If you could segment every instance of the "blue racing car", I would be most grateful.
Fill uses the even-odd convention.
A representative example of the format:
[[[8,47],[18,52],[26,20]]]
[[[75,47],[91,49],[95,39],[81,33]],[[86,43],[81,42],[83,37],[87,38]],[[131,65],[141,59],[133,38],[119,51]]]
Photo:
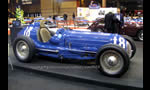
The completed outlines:
[[[95,60],[99,70],[105,75],[113,77],[119,77],[123,75],[128,69],[130,61],[130,59],[134,56],[136,49],[133,43],[133,41],[128,38],[124,38],[123,36],[116,34],[107,33],[99,32],[91,32],[74,30],[63,28],[56,30],[49,28],[45,25],[44,21],[40,21],[42,22],[34,22],[28,26],[22,29],[17,35],[17,36],[13,42],[13,50],[15,55],[19,61],[24,62],[28,62],[32,61],[33,56],[38,55],[48,56],[54,58],[60,59],[65,59],[86,60]]]

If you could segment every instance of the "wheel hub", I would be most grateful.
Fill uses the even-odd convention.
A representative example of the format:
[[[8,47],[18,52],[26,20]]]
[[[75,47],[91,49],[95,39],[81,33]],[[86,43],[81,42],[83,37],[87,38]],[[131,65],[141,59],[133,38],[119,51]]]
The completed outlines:
[[[24,52],[27,48],[24,44],[21,48],[21,51]]]
[[[107,63],[111,66],[115,66],[117,63],[117,58],[115,56],[112,56],[108,57]]]

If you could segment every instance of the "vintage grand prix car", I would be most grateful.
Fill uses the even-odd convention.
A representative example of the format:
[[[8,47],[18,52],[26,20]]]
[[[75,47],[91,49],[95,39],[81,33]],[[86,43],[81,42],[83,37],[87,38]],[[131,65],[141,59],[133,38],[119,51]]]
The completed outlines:
[[[131,23],[125,23],[124,28],[120,30],[119,34],[123,35],[127,35],[132,37],[136,37],[138,40],[143,41],[143,25],[142,25],[135,23],[129,24]],[[97,32],[101,31],[99,32],[105,32],[104,29],[104,20],[102,19],[98,19],[92,24],[90,24],[92,25],[87,28],[91,30],[92,31]]]
[[[130,39],[127,39],[120,35],[100,32],[92,32],[80,31],[68,29],[61,28],[55,31],[50,28],[46,27],[46,26],[43,21],[40,22],[35,22],[24,28],[18,33],[16,38],[13,42],[13,50],[16,57],[19,61],[24,62],[28,62],[32,61],[33,56],[38,55],[48,56],[54,58],[61,59],[65,59],[86,60],[95,60],[99,70],[105,75],[113,77],[119,77],[123,75],[128,69],[130,63],[130,59],[134,56],[136,47],[133,48]]]

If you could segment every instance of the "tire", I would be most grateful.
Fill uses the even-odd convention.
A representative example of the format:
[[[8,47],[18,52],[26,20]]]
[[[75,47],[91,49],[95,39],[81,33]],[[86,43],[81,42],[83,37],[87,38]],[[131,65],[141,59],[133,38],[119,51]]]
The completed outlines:
[[[33,41],[28,37],[24,36],[20,36],[14,40],[13,45],[13,50],[15,55],[18,61],[19,60],[21,62],[27,63],[32,61],[33,56],[34,58],[35,52],[35,47]]]
[[[143,41],[143,30],[140,30],[137,34],[137,38],[139,41]]]
[[[129,57],[126,52],[125,50],[118,46],[113,44],[110,44],[106,45],[101,48],[100,49],[98,53],[97,52],[96,63],[98,66],[98,70],[104,75],[111,77],[116,77],[116,78],[120,77],[127,72],[128,68],[129,68],[129,64],[130,62]],[[117,66],[119,65],[120,66],[116,69],[113,69]],[[111,68],[110,70],[107,66],[111,67]],[[111,70],[112,69],[114,70]]]
[[[131,46],[132,53],[133,54],[129,55],[130,60],[135,54],[136,52],[136,46],[134,40],[130,37],[126,35],[122,35],[129,43]]]

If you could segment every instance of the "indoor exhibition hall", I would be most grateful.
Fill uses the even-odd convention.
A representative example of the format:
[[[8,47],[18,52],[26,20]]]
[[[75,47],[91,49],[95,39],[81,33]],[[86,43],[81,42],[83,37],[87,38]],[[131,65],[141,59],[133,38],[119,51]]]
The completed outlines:
[[[143,90],[143,0],[8,0],[8,90],[79,90]]]

